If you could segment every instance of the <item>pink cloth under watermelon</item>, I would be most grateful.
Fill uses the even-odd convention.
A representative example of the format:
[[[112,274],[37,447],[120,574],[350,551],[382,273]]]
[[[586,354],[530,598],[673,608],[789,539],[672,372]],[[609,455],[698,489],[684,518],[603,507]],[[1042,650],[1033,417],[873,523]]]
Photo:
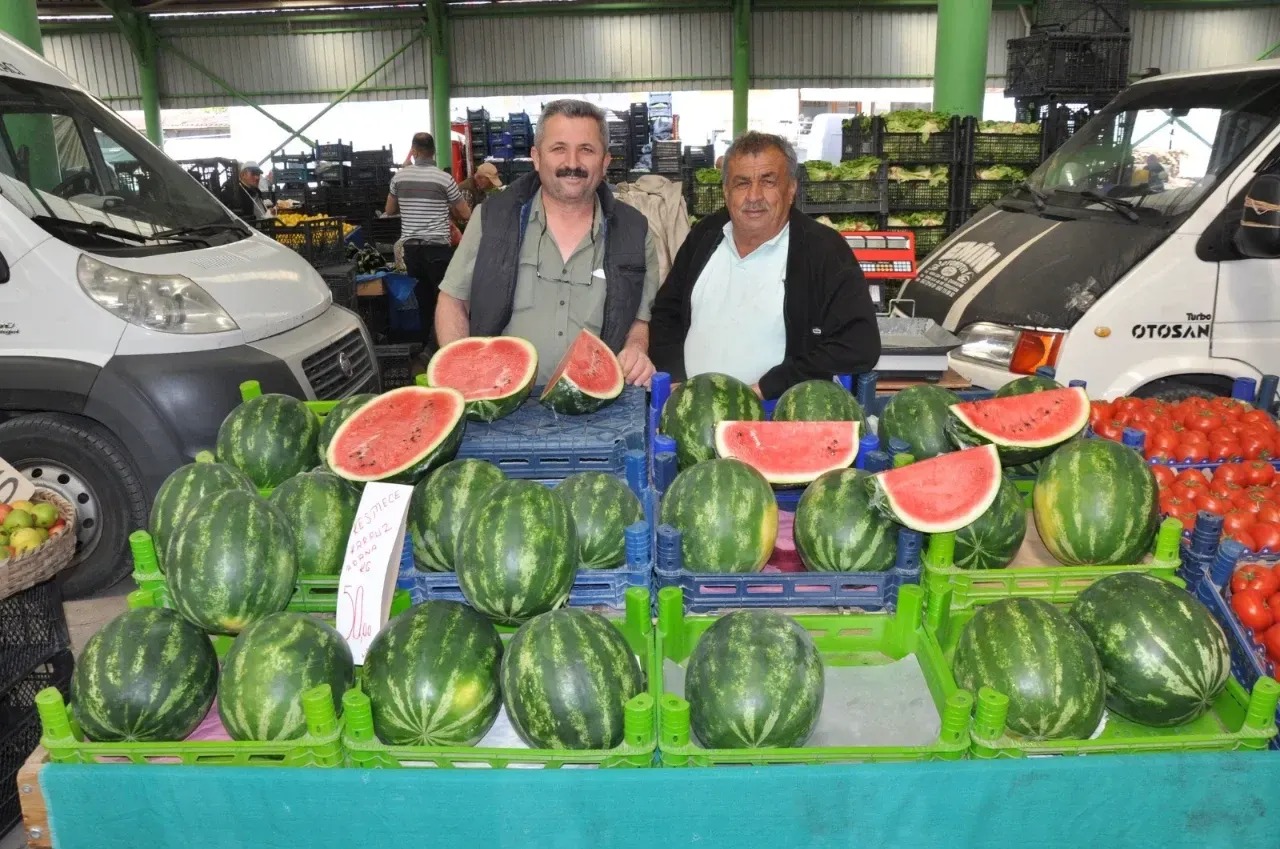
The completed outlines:
[[[186,738],[186,742],[207,741],[231,741],[230,737],[223,725],[218,712],[216,697],[208,713],[197,728]]]
[[[794,513],[780,510],[778,516],[778,533],[773,553],[762,572],[800,572],[807,571],[797,552],[794,541]]]

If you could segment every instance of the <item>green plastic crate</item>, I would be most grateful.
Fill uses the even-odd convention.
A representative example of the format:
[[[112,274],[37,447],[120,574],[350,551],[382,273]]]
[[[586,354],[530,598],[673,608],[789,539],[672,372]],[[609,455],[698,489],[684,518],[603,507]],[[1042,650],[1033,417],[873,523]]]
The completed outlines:
[[[970,746],[968,727],[973,702],[971,694],[957,688],[938,644],[922,625],[922,593],[917,585],[906,585],[900,588],[895,614],[797,615],[791,617],[811,633],[826,665],[874,665],[915,654],[941,719],[941,730],[935,743],[917,746],[814,747],[743,749],[706,749],[692,741],[689,703],[678,695],[663,692],[659,699],[659,750],[662,767],[880,762],[885,761],[955,760],[964,759]],[[685,664],[702,635],[721,617],[713,616],[685,616],[681,589],[669,586],[659,592],[655,666],[660,676],[664,659]]]
[[[1162,523],[1156,538],[1154,558],[1148,563],[1129,565],[1033,567],[1011,566],[1005,569],[979,570],[962,569],[954,566],[955,534],[931,534],[923,558],[921,580],[927,598],[948,592],[953,606],[966,607],[1014,595],[1045,600],[1051,603],[1070,602],[1083,589],[1102,577],[1119,572],[1142,572],[1163,578],[1173,578],[1180,567],[1179,548],[1182,526],[1172,518]]]
[[[1038,756],[1161,752],[1263,750],[1278,732],[1274,720],[1280,693],[1280,684],[1270,678],[1260,678],[1251,695],[1232,677],[1210,711],[1196,721],[1173,728],[1151,728],[1109,713],[1104,730],[1095,739],[1034,741],[1009,733],[1005,727],[1009,698],[987,686],[979,690],[970,734],[973,758],[1008,758]],[[996,600],[997,596],[953,598],[949,589],[929,596],[925,626],[935,635],[949,666],[963,629],[981,605]],[[1051,598],[1035,587],[1028,593],[1011,580],[1003,597],[1040,597],[1066,608],[1084,588],[1104,575],[1096,574],[1084,584],[1059,585]],[[1183,588],[1185,583],[1174,576],[1159,576]]]
[[[610,750],[548,750],[513,748],[394,746],[381,743],[374,735],[370,699],[357,688],[344,694],[343,745],[349,766],[363,768],[431,767],[438,768],[489,768],[650,767],[655,765],[657,745],[657,697],[661,680],[661,665],[655,662],[649,592],[641,586],[627,590],[624,619],[609,619],[624,636],[640,661],[648,683],[648,691],[632,698],[626,705],[623,743]],[[499,625],[499,630],[507,639],[517,629]]]

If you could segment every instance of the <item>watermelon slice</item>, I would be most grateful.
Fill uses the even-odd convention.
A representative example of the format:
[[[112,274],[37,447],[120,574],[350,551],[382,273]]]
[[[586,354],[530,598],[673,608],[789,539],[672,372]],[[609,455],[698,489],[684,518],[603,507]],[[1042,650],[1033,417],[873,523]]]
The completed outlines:
[[[807,484],[828,471],[847,468],[853,464],[859,448],[859,424],[855,421],[796,422],[775,421],[721,421],[715,427],[715,448],[718,457],[737,459],[755,468],[773,485]]]
[[[939,533],[955,531],[974,522],[988,510],[997,496],[1001,484],[1002,472],[996,449],[992,444],[941,455],[877,474],[872,479],[874,487],[873,503],[891,519],[922,533]]]
[[[557,366],[540,399],[542,403],[557,413],[573,415],[593,413],[617,399],[624,389],[625,381],[621,366],[611,349],[598,337],[583,328]]]
[[[462,393],[452,388],[407,386],[384,393],[358,409],[335,432],[328,447],[327,462],[334,473],[347,480],[359,482],[375,481],[414,484],[434,468],[452,459],[456,455],[465,427],[465,403]]]
[[[472,420],[491,422],[513,413],[529,395],[537,374],[538,359],[535,347],[524,339],[508,336],[493,337],[470,337],[457,340],[443,347],[433,355],[427,367],[426,380],[429,386],[453,388],[461,392],[466,402],[467,417]]]
[[[994,444],[1004,465],[1017,465],[1032,462],[1048,455],[1057,447],[1081,433],[1089,421],[1090,403],[1085,390],[1080,387],[1067,387],[1004,397],[951,404],[947,429],[950,440],[960,447]]]

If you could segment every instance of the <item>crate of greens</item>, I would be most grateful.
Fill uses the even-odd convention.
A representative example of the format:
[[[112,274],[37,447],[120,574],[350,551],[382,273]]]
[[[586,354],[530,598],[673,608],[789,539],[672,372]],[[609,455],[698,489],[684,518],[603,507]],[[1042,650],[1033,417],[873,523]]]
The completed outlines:
[[[894,165],[887,169],[887,200],[889,209],[895,212],[906,210],[929,210],[939,208],[949,208],[950,202],[952,166],[945,164],[923,164],[919,165]]]
[[[1009,165],[992,165],[988,166],[974,166],[973,170],[965,176],[961,196],[963,209],[969,214],[994,202],[1005,195],[1015,190],[1027,177],[1027,171],[1020,167]]]
[[[965,123],[965,163],[973,166],[994,165],[1021,166],[1029,170],[1039,165],[1042,160],[1042,126],[1037,123],[986,121],[968,118]]]
[[[919,110],[900,110],[877,116],[871,121],[874,138],[874,153],[892,164],[959,164],[961,131],[959,119],[942,113]]]
[[[835,164],[819,160],[804,162],[796,203],[801,211],[812,214],[833,213],[882,212],[884,203],[886,171],[883,163],[878,157],[862,157]]]
[[[723,178],[719,168],[699,168],[693,171],[692,179],[690,183],[688,205],[690,214],[700,216],[710,215],[724,207]]]

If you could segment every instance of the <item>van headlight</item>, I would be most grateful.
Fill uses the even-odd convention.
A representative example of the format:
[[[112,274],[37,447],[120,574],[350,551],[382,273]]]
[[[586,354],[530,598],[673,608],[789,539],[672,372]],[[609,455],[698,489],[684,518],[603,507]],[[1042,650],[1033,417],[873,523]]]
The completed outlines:
[[[98,304],[117,317],[130,323],[151,330],[168,333],[195,334],[216,333],[237,330],[238,325],[210,294],[190,279],[179,275],[158,275],[141,273],[118,268],[86,255],[81,255],[77,269],[78,281],[84,292]]]
[[[964,327],[957,335],[961,343],[953,352],[953,356],[979,364],[997,367],[1018,374],[1034,374],[1039,367],[1056,365],[1065,332],[1023,329],[987,322],[979,322]]]

